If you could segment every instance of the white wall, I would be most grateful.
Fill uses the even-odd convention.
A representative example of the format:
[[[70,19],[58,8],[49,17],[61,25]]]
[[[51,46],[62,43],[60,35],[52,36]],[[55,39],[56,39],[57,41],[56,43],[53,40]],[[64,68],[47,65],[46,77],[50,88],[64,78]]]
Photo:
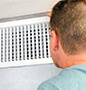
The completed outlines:
[[[55,64],[48,64],[46,65],[30,66],[24,67],[8,68],[0,69],[0,90],[36,90],[39,84],[44,81],[58,74],[58,73],[62,70],[57,68],[53,65]],[[0,18],[12,17],[17,16],[29,14],[38,13],[47,11],[51,11],[52,6],[59,0],[0,0]]]
[[[57,68],[52,64],[46,64],[48,65],[43,65],[33,66],[23,67],[9,68],[0,69],[0,90],[37,90],[37,88],[41,82],[42,82],[58,74],[58,73],[62,70]]]
[[[17,16],[26,14],[39,13],[40,12],[51,11],[51,9],[53,6],[58,0],[0,0],[0,18],[9,17]]]

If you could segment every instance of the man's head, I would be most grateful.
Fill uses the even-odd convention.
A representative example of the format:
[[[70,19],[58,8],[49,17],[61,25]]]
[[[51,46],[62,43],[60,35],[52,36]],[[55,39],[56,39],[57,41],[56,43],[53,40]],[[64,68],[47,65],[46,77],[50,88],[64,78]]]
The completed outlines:
[[[52,35],[54,38],[53,40],[51,37],[51,44],[50,46],[51,56],[54,56],[55,59],[54,53],[55,54],[54,52],[52,55],[52,49],[51,51],[52,46],[56,49],[58,49],[59,45],[61,45],[61,48],[66,55],[75,55],[80,54],[85,52],[86,54],[86,0],[63,0],[59,2],[53,7],[51,15],[50,24],[51,29],[52,33]],[[60,53],[61,50],[60,51],[58,50],[59,51],[58,55],[58,59],[60,59],[59,54],[59,53],[61,54],[62,52]],[[55,39],[56,41],[58,43],[55,43]],[[59,61],[60,63],[60,60]],[[61,68],[61,65],[60,66]]]

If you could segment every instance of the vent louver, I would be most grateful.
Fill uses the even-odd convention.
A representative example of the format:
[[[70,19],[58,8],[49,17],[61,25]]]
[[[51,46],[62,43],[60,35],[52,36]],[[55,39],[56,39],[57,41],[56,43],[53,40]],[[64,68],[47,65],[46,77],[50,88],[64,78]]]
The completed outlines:
[[[47,17],[42,17],[38,18],[35,18],[23,20],[7,22],[3,23],[0,23],[0,67],[6,67],[15,66],[32,65],[37,64],[52,63],[52,62],[49,51],[49,18]]]

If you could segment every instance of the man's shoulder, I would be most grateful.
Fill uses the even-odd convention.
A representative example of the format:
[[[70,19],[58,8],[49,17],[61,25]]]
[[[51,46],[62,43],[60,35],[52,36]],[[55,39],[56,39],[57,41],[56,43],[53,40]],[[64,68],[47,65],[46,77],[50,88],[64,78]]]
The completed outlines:
[[[71,75],[69,75],[71,73],[67,74],[68,72],[71,72],[69,70],[64,70],[59,75],[55,76],[45,81],[42,84],[40,84],[40,86],[38,87],[38,90],[61,90],[62,86],[64,86],[64,83],[65,85],[68,85],[67,83],[69,83],[70,80],[67,79],[70,79],[70,77],[71,77],[72,80],[72,78]],[[66,75],[67,74],[67,75]],[[70,76],[70,77],[69,76]],[[68,80],[68,81],[67,80]]]
[[[40,85],[38,89],[39,90],[61,90],[66,88],[70,88],[70,90],[72,90],[71,87],[75,87],[76,89],[77,85],[77,81],[79,80],[79,76],[80,72],[78,73],[79,72],[75,69],[65,69],[61,71],[59,75],[55,76],[54,77],[49,79],[45,81],[41,84]],[[75,89],[74,88],[74,90],[75,90]]]
[[[54,84],[54,80],[53,79],[54,77],[50,79],[45,81],[42,83],[40,85],[37,90],[60,90],[59,87]]]

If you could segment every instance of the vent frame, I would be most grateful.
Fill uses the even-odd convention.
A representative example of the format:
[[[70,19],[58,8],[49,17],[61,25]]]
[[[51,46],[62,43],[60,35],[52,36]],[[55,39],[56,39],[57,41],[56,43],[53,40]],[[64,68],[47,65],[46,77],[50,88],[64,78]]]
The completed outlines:
[[[11,67],[20,66],[33,65],[44,64],[53,63],[53,62],[50,56],[49,47],[49,36],[48,38],[49,32],[47,31],[46,30],[48,29],[49,31],[49,18],[45,16],[41,17],[34,18],[15,21],[6,22],[2,23],[0,23],[0,35],[2,35],[0,38],[0,43],[1,41],[2,42],[3,42],[3,44],[1,43],[0,46],[1,49],[0,54],[0,58],[4,57],[3,58],[3,61],[1,58],[0,63],[0,68],[5,67]],[[27,51],[28,47],[30,52],[34,51],[35,51],[35,48],[37,49],[37,51],[34,55],[34,52],[33,53],[33,59],[31,59],[31,53],[29,52],[29,54],[27,52],[23,52],[25,51],[23,50]],[[37,45],[36,43],[37,48],[36,46],[32,51],[30,49],[31,49],[30,45],[34,46],[35,44],[34,39],[35,41],[36,40]],[[42,50],[44,47],[44,56],[46,57],[44,57],[40,59],[39,54],[40,52],[41,58],[42,56]],[[22,39],[25,39],[25,43],[26,42],[26,38],[27,36],[27,42],[30,43],[30,44],[26,45],[28,43],[26,43],[23,45],[22,46],[24,40]],[[30,37],[29,37],[31,33],[32,33],[32,44],[31,43],[31,41]],[[16,57],[15,56],[15,55],[19,56],[20,55],[19,50],[21,50],[21,57]],[[43,39],[42,37],[44,37],[44,41],[45,42],[43,46],[42,42],[43,43],[42,39]],[[10,53],[6,54],[9,49],[10,48]],[[49,57],[47,57],[46,52],[47,54],[48,51]],[[27,54],[29,55],[29,56],[29,60],[28,61]],[[46,45],[48,44],[47,48],[47,52],[46,51]],[[21,42],[21,47],[17,46],[20,45],[19,42],[20,44]],[[14,57],[12,60],[12,55],[14,55]],[[37,54],[35,58],[35,55],[37,52],[38,54]],[[37,33],[35,35],[34,31]],[[46,36],[48,40],[47,39],[47,43],[46,40]],[[40,46],[42,47],[38,47],[38,44]],[[35,39],[34,36],[35,36],[37,38]],[[10,57],[7,56],[10,54]],[[28,30],[28,34],[26,33]],[[24,35],[23,37],[23,33],[24,31]],[[3,37],[3,41],[2,40],[2,36]],[[12,46],[14,43],[14,47]],[[38,40],[40,40],[40,43],[39,42]],[[5,47],[6,45],[8,48]],[[17,48],[15,51],[16,46]],[[24,28],[23,29],[23,30],[20,29]],[[46,29],[45,31],[45,28],[48,28]],[[36,30],[39,29],[39,31]],[[9,48],[8,46],[10,45],[10,46]],[[3,46],[4,47],[2,48],[2,45]],[[13,32],[11,33],[8,32]],[[3,51],[3,56],[2,54]],[[24,57],[25,54],[25,59]],[[35,29],[34,28],[35,25]],[[32,28],[32,32],[31,31]],[[24,36],[25,38],[23,38]],[[16,41],[17,39],[17,43]],[[40,50],[41,48],[41,52]],[[17,58],[17,60],[15,59]],[[16,33],[13,33],[14,32]],[[2,34],[3,32],[3,35]],[[40,39],[39,38],[40,36]],[[8,44],[9,42],[9,45]],[[19,53],[16,53],[17,52]],[[9,59],[6,59],[7,58]],[[35,59],[36,58],[38,59]]]

